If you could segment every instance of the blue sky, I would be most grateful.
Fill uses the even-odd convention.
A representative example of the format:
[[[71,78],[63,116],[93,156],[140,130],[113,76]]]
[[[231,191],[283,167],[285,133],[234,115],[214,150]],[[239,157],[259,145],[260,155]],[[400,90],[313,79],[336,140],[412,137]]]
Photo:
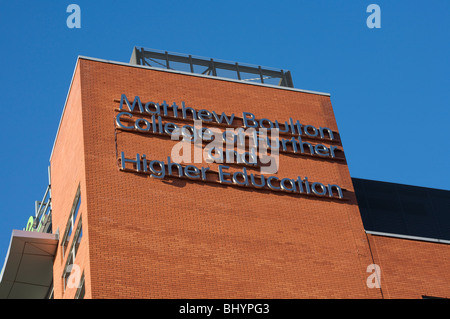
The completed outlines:
[[[41,199],[48,183],[47,169],[53,143],[77,58],[81,55],[123,62],[129,61],[133,47],[139,46],[291,70],[295,88],[329,92],[352,176],[356,177],[450,190],[449,140],[450,36],[450,0],[397,1],[371,0],[346,1],[326,0],[264,1],[66,1],[43,0],[39,1],[1,1],[0,5],[0,70],[0,90],[2,97],[1,154],[0,263],[6,255],[12,229],[22,229],[34,211],[34,201]],[[366,7],[373,2],[381,7],[381,29],[368,29]],[[69,29],[66,24],[68,4],[77,3],[81,9],[81,29]]]

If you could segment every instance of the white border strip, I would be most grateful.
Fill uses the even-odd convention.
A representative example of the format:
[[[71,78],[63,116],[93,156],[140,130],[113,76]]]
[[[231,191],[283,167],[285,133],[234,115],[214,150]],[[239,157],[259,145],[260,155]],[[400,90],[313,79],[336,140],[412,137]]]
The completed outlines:
[[[397,238],[402,239],[407,239],[412,240],[429,242],[445,244],[450,244],[450,240],[445,240],[433,238],[423,237],[405,235],[390,233],[379,232],[375,231],[371,231],[365,230],[366,234],[368,234],[376,236],[381,236]]]

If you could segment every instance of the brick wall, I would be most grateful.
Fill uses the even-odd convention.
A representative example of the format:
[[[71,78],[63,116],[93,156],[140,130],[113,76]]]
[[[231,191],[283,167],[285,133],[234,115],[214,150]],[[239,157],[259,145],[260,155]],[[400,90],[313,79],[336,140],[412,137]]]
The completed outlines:
[[[381,290],[384,298],[389,299],[415,299],[423,296],[445,298],[450,298],[450,275],[448,270],[450,257],[450,245],[431,242],[368,235],[369,240],[375,263],[380,266],[380,276]]]
[[[138,134],[116,130],[115,119],[121,94],[126,94],[129,99],[139,96],[144,103],[150,101],[159,103],[166,99],[168,104],[185,102],[186,106],[240,116],[244,110],[258,117],[284,122],[291,118],[318,127],[328,127],[338,132],[329,96],[218,80],[80,59],[52,159],[52,179],[55,226],[66,223],[77,185],[81,183],[83,203],[82,209],[84,232],[79,264],[86,268],[86,297],[101,298],[381,298],[380,290],[366,288],[367,267],[373,260],[362,224],[346,162],[316,159],[308,156],[281,154],[278,176],[294,178],[308,176],[309,180],[337,184],[346,190],[346,200],[335,200],[187,180],[175,178],[157,179],[145,175],[119,171],[119,157],[122,150],[130,157],[145,153],[149,159],[166,161],[175,142],[165,137]],[[55,297],[63,295],[57,288],[61,269],[57,255],[55,265]],[[217,164],[202,162],[194,165],[217,170]],[[240,166],[230,165],[230,172],[241,170]]]
[[[63,253],[61,244],[77,191],[79,186],[81,190],[81,205],[75,223],[76,228],[82,218],[83,226],[83,237],[75,262],[85,274],[87,287],[90,285],[87,229],[88,225],[87,216],[85,173],[84,138],[82,121],[81,86],[80,67],[76,68],[70,90],[55,143],[53,152],[50,160],[52,205],[52,224],[53,232],[59,232],[60,240],[55,258],[53,272],[54,298],[73,298],[76,292],[76,288],[65,288],[62,277],[68,257],[68,252]],[[68,250],[72,246],[75,229],[69,239]],[[86,292],[86,297],[90,297],[90,291]]]

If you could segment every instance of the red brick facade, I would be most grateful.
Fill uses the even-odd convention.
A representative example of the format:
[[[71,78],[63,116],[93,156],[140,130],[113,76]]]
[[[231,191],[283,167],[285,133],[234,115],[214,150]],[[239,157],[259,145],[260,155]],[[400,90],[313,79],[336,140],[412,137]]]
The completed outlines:
[[[75,262],[85,272],[86,298],[373,298],[420,297],[421,289],[408,288],[395,269],[400,250],[389,251],[388,245],[413,252],[414,244],[398,244],[398,239],[366,238],[345,159],[333,160],[295,154],[280,153],[279,178],[307,176],[309,180],[340,185],[344,190],[345,200],[323,198],[233,186],[169,177],[162,179],[120,170],[120,155],[123,151],[128,158],[144,153],[149,160],[167,161],[176,142],[167,137],[129,132],[118,129],[115,122],[122,93],[132,101],[136,95],[144,102],[186,103],[188,107],[241,116],[242,112],[251,112],[257,117],[283,122],[292,118],[317,127],[327,127],[338,132],[329,96],[279,88],[247,84],[79,58],[51,160],[53,228],[63,234],[76,191],[80,185],[82,202],[78,218],[82,218],[83,236]],[[63,289],[62,274],[66,259],[58,248],[54,269],[54,298],[73,298],[76,289]],[[367,265],[381,263],[383,289],[367,288]],[[429,292],[448,296],[449,288],[428,289],[425,283],[423,295]],[[420,274],[427,281],[443,269],[439,267]],[[218,171],[218,164],[202,162],[194,165]],[[444,259],[449,257],[449,249],[436,248]],[[427,248],[434,244],[418,244],[428,258]],[[165,118],[169,122],[184,124],[193,122]],[[230,165],[230,172],[241,170],[242,166]],[[327,141],[328,145],[335,145],[342,150],[342,143]],[[316,144],[321,140],[304,138],[308,142]],[[259,173],[257,168],[247,168],[249,172]]]
[[[450,275],[449,271],[450,251],[450,246],[447,244],[442,244],[431,242],[368,235],[370,244],[374,257],[375,263],[381,266],[381,273],[380,280],[383,297],[387,299],[400,299],[429,297],[450,298]]]

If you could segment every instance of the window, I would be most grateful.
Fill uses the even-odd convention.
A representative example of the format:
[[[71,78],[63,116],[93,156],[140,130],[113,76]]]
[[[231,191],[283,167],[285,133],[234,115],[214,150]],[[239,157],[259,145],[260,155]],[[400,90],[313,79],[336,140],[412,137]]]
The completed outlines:
[[[74,267],[74,263],[79,247],[82,237],[83,233],[82,226],[82,221],[81,216],[78,224],[71,247],[66,263],[63,274],[63,281],[64,289],[66,288],[71,274]],[[77,275],[77,270],[79,273],[79,269],[75,269],[74,277],[75,276]],[[81,282],[80,280],[80,284],[77,286],[80,286]]]
[[[63,238],[61,243],[62,247],[62,257],[64,258],[68,244],[74,228],[75,223],[77,218],[81,203],[80,188],[79,186],[72,206],[72,207],[68,222],[67,223]]]
[[[85,291],[85,285],[84,272],[83,274],[80,281],[79,287],[75,295],[75,299],[84,299]]]
[[[73,247],[74,251],[73,252],[74,256],[77,254],[80,243],[83,235],[83,231],[82,226],[81,219],[80,217],[79,225],[76,234],[74,238],[74,245],[73,243],[74,249]]]
[[[73,265],[73,255],[71,254],[68,259],[63,273],[63,283],[64,291],[66,288],[72,271]]]

